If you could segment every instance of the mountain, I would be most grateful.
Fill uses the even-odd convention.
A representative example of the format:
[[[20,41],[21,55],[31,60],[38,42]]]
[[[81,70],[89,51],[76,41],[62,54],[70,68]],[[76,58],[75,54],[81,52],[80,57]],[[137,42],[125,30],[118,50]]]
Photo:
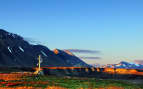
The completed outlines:
[[[90,66],[80,59],[73,54],[69,51],[67,50],[63,50],[55,49],[54,52],[58,57],[62,58],[65,62],[74,67],[82,67],[80,66],[85,67],[90,67]]]
[[[143,69],[143,65],[135,62],[134,63],[132,62],[121,61],[120,63],[116,64],[107,64],[103,65],[99,64],[92,64],[92,66],[94,66],[96,68],[116,68],[129,69]]]
[[[2,29],[0,29],[0,67],[36,67],[38,62],[37,57],[38,59],[38,55],[41,55],[42,57],[42,61],[41,66],[46,67],[46,66],[51,67],[64,67],[73,66],[73,64],[67,61],[71,61],[72,59],[63,56],[62,57],[56,54],[45,46],[41,45],[33,45],[24,40],[24,38],[16,34],[10,33]],[[82,60],[78,59],[77,60],[78,62],[82,62],[80,63],[84,65],[79,65],[82,66],[86,66],[83,64],[87,64],[80,61]],[[68,57],[72,56],[68,54],[67,54]],[[76,66],[75,64],[74,66]]]
[[[143,65],[140,64],[137,64],[137,63],[131,63],[131,62],[121,61],[120,63],[117,64],[107,64],[107,65],[102,66],[103,68],[143,69]],[[101,66],[100,67],[101,67]]]
[[[118,64],[114,65],[116,69],[117,68],[121,68],[134,69],[143,69],[143,65],[129,62],[121,61],[123,62],[121,62]]]

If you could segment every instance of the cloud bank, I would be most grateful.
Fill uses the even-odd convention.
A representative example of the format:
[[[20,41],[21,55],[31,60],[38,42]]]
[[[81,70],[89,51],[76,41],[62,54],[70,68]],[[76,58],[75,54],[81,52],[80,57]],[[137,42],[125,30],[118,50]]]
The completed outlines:
[[[63,50],[67,50],[74,53],[82,53],[95,54],[100,53],[100,51],[96,50],[91,50],[79,49],[65,49]]]
[[[94,60],[101,59],[101,57],[89,57],[83,56],[78,58],[85,59],[90,59]]]
[[[28,41],[30,44],[34,44],[35,45],[39,44],[43,44],[43,43],[35,39],[27,37],[24,37],[24,40]]]
[[[138,64],[142,64],[143,66],[143,60],[135,60],[134,62]]]

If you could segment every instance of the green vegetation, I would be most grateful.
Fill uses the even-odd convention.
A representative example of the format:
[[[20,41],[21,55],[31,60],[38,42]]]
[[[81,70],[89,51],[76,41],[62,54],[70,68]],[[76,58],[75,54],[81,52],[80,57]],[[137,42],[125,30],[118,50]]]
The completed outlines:
[[[58,86],[66,88],[74,89],[81,88],[102,88],[111,86],[122,87],[126,89],[143,89],[143,85],[139,84],[141,85],[137,84],[134,84],[126,82],[119,80],[121,81],[117,80],[110,80],[112,79],[108,80],[110,79],[105,80],[103,79],[87,78],[75,78],[77,77],[70,78],[62,77],[46,76],[33,76],[29,77],[26,77],[26,80],[24,81],[33,81],[38,82],[36,81],[44,82],[48,82],[48,85],[44,86],[46,85],[43,86],[41,83],[41,86],[39,85],[30,85],[33,86],[46,87],[46,86],[50,85],[48,86]]]

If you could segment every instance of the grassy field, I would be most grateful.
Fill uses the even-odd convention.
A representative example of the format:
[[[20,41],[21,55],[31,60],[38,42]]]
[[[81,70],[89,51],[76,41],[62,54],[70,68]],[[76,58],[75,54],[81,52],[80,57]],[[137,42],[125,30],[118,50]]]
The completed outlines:
[[[59,89],[143,89],[143,84],[142,86],[143,82],[142,84],[136,84],[130,83],[126,81],[118,80],[104,79],[88,78],[83,78],[71,77],[73,78],[69,77],[63,77],[47,76],[30,76],[28,77],[24,77],[20,80],[16,80],[6,81],[2,80],[0,81],[1,87],[7,87],[7,88],[9,87],[14,88],[23,86],[30,87],[35,87],[35,89],[37,88],[41,89],[39,88],[45,89],[43,88],[47,89],[51,89],[49,88],[47,88],[53,86],[62,87],[60,88],[56,88]],[[29,88],[31,89],[33,88]]]

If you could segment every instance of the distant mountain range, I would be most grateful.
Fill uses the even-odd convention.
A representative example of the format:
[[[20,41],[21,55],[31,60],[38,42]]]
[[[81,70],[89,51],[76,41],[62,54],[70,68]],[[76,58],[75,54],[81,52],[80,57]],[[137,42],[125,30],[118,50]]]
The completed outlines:
[[[141,64],[134,63],[130,62],[122,61],[120,63],[116,64],[108,64],[106,65],[94,64],[95,67],[99,67],[106,68],[119,68],[132,69],[143,69],[143,65]]]
[[[80,67],[89,67],[89,65],[84,62],[70,52],[66,50],[61,50],[57,49],[53,51],[52,51],[45,46],[41,45],[33,45],[28,42],[24,40],[24,38],[16,34],[10,33],[2,29],[0,29],[0,67],[36,67],[38,62],[37,58],[39,54],[40,55],[42,56],[42,61],[41,66],[46,67]]]
[[[135,63],[122,61],[123,62],[119,62],[121,63],[115,65],[115,68],[121,68],[134,69],[143,69],[143,65]]]

